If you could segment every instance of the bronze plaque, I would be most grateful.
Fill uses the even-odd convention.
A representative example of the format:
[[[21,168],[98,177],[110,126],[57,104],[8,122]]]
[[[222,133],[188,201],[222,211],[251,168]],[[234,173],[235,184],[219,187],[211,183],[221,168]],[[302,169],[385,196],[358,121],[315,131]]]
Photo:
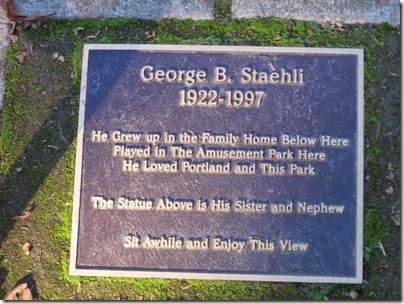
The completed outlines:
[[[363,51],[350,49],[289,48],[150,45],[86,45],[84,50],[77,150],[70,274],[80,275],[311,282],[361,283],[362,279],[363,161]]]

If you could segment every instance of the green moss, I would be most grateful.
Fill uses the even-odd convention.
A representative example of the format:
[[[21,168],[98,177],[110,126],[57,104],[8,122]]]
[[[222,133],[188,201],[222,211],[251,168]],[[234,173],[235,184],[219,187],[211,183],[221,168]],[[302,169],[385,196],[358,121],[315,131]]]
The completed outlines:
[[[10,162],[9,158],[11,157],[12,153],[12,149],[11,149],[13,137],[12,127],[14,115],[14,111],[12,107],[6,106],[3,111],[2,116],[2,123],[4,127],[1,133],[0,142],[0,156],[3,160],[7,160],[7,163],[2,163],[0,172],[4,174],[8,174],[9,172],[12,161]]]
[[[311,28],[312,24],[308,22],[303,21],[299,21],[296,23],[295,30],[298,35],[306,35],[309,29]]]
[[[369,261],[371,259],[371,255],[373,251],[377,246],[377,242],[382,241],[384,234],[386,230],[386,226],[382,218],[380,210],[375,207],[366,212],[364,219],[364,243],[365,247],[364,252],[365,261]]]
[[[0,157],[2,160],[0,164],[0,173],[9,174],[11,168],[15,160],[19,156],[13,148],[17,137],[14,131],[15,121],[19,116],[21,112],[21,106],[18,100],[18,96],[15,91],[21,81],[22,81],[20,76],[19,69],[16,58],[18,51],[16,47],[10,46],[7,57],[9,65],[8,73],[6,75],[9,84],[6,87],[5,97],[9,102],[5,103],[2,113],[2,127],[0,131]]]
[[[215,2],[215,19],[218,20],[230,20],[232,16],[231,7],[232,3],[231,0],[218,0],[216,1]]]
[[[392,26],[387,23],[383,23],[379,25],[379,29],[381,33],[385,35],[390,33],[394,30]]]
[[[156,44],[181,44],[182,40],[181,38],[174,34],[166,33],[161,33],[163,34],[159,34],[156,38],[151,41],[151,43]]]
[[[73,85],[77,88],[81,87],[80,86],[81,68],[82,62],[83,46],[82,44],[78,44],[74,49],[71,58],[73,70]]]

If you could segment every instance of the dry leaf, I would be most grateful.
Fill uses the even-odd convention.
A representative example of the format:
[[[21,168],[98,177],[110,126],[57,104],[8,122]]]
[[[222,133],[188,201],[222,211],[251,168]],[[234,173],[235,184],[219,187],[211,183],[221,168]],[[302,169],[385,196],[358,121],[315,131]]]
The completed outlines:
[[[183,286],[182,290],[187,290],[193,287],[191,286],[193,285],[188,285],[184,287]]]
[[[16,57],[18,60],[21,65],[25,60],[27,58],[22,54],[18,55]]]
[[[38,29],[41,25],[41,21],[37,21],[36,23],[32,23],[31,26],[32,29]]]
[[[60,55],[58,58],[59,61],[64,62],[65,59],[63,55]]]
[[[26,29],[31,26],[32,22],[31,24],[31,21],[27,20],[28,21],[24,21],[23,25],[23,29]]]
[[[370,292],[369,295],[370,296],[374,296],[377,300],[377,297],[375,293],[374,292]]]
[[[392,171],[388,171],[388,173],[386,177],[388,180],[393,180],[394,178],[394,172]]]
[[[96,39],[97,37],[100,33],[100,31],[99,31],[94,35],[90,35],[85,38],[89,39]]]
[[[54,60],[58,58],[59,57],[59,53],[58,52],[54,52],[52,55],[52,59]]]
[[[18,41],[18,36],[13,34],[14,35],[10,35],[10,39],[13,44],[16,44]]]
[[[280,292],[284,290],[284,285],[280,284],[277,284],[275,288],[275,291]]]
[[[82,288],[81,287],[81,283],[79,282],[77,286],[77,293],[80,293]]]
[[[146,36],[147,39],[156,37],[155,31],[150,32],[152,33],[148,32],[145,32]]]
[[[97,254],[97,252],[93,252],[90,256],[90,258],[94,258]]]
[[[78,27],[73,30],[75,36],[77,36],[79,32],[80,31],[85,29],[81,27]]]
[[[331,26],[332,25],[330,21],[325,21],[327,22],[321,22],[321,26],[325,29],[329,29]]]
[[[337,28],[342,28],[343,27],[343,23],[338,21],[339,22],[337,22],[333,25]]]
[[[33,54],[33,45],[31,42],[28,46],[27,50],[16,56],[16,57],[19,61],[22,64],[28,57],[29,59],[29,56]]]
[[[32,213],[28,211],[24,211],[24,214],[18,217],[21,219],[23,219],[27,218],[32,215]]]
[[[67,207],[71,205],[71,203],[69,202],[65,202],[64,206],[65,205]]]
[[[24,211],[23,215],[17,216],[13,218],[15,219],[25,219],[32,215],[31,212],[25,211]]]
[[[28,51],[25,51],[20,54],[25,58],[23,59],[25,59],[29,58],[29,54],[30,55]]]
[[[60,148],[56,146],[52,145],[48,145],[48,148],[52,148],[56,150],[59,150]]]
[[[30,43],[28,46],[27,50],[27,54],[30,55],[34,54],[33,53],[33,43]]]
[[[18,167],[15,169],[19,174],[22,170],[22,167],[20,167],[22,166]]]
[[[348,293],[348,297],[349,296],[354,300],[358,297],[358,293],[356,291],[352,290]]]
[[[386,195],[387,194],[392,195],[394,191],[393,188],[393,186],[391,186],[389,187],[385,190]]]
[[[390,161],[388,164],[387,170],[390,171],[394,171],[393,166],[392,168],[392,164]]]
[[[391,76],[398,77],[398,74],[393,72],[389,71],[389,73]]]
[[[282,39],[280,35],[276,35],[273,39],[273,40],[278,41]]]
[[[401,215],[400,217],[401,213],[400,210],[395,210],[395,207],[393,207],[391,213],[391,217],[396,225],[399,226],[400,226],[401,222]]]
[[[30,254],[31,244],[28,242],[26,242],[22,247],[22,249],[25,255],[29,255]]]
[[[400,226],[401,222],[400,213],[397,214],[391,217],[396,225],[399,226]]]

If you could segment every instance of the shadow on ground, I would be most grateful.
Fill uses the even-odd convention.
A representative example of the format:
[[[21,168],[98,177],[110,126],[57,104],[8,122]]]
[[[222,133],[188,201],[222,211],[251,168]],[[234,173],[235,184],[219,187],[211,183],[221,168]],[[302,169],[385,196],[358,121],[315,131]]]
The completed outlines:
[[[3,250],[2,254],[6,252],[5,256],[0,256],[3,265],[0,269],[0,287],[6,281],[7,275],[12,270],[6,268],[19,260],[24,256],[20,247],[16,249],[15,242],[8,240],[11,231],[21,228],[30,233],[19,235],[18,243],[31,242],[34,250],[36,245],[40,240],[30,240],[34,237],[34,232],[45,237],[41,230],[52,229],[44,225],[30,225],[42,221],[31,214],[43,203],[33,199],[45,180],[72,143],[75,136],[77,124],[77,105],[78,95],[73,96],[72,81],[70,77],[71,69],[70,65],[63,67],[62,63],[49,61],[49,50],[41,46],[35,44],[33,58],[28,59],[24,66],[36,66],[36,68],[26,67],[20,69],[22,74],[33,70],[33,74],[18,75],[18,85],[14,84],[7,95],[10,100],[6,100],[7,113],[2,113],[3,119],[7,115],[11,120],[12,132],[6,157],[1,160],[3,166],[5,162],[12,163],[7,173],[0,176],[0,243]],[[34,282],[32,273],[27,275],[22,269],[12,269],[14,273],[13,277],[18,276],[29,281],[32,286],[31,291],[39,296]],[[8,62],[8,74],[14,68],[17,62]],[[4,298],[5,290],[0,288],[0,298]],[[20,137],[31,138],[25,142]],[[19,108],[14,108],[13,103],[19,104]],[[7,282],[9,286],[16,282]],[[16,159],[15,155],[19,155]]]

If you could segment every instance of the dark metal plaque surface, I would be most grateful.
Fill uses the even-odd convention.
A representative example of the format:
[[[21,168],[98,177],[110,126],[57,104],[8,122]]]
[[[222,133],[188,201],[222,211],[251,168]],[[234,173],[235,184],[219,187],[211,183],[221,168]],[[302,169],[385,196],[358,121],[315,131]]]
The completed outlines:
[[[358,283],[362,281],[363,161],[363,51],[350,49],[284,48],[150,45],[86,45],[84,50],[77,150],[70,271],[74,275],[120,276],[273,281]]]

